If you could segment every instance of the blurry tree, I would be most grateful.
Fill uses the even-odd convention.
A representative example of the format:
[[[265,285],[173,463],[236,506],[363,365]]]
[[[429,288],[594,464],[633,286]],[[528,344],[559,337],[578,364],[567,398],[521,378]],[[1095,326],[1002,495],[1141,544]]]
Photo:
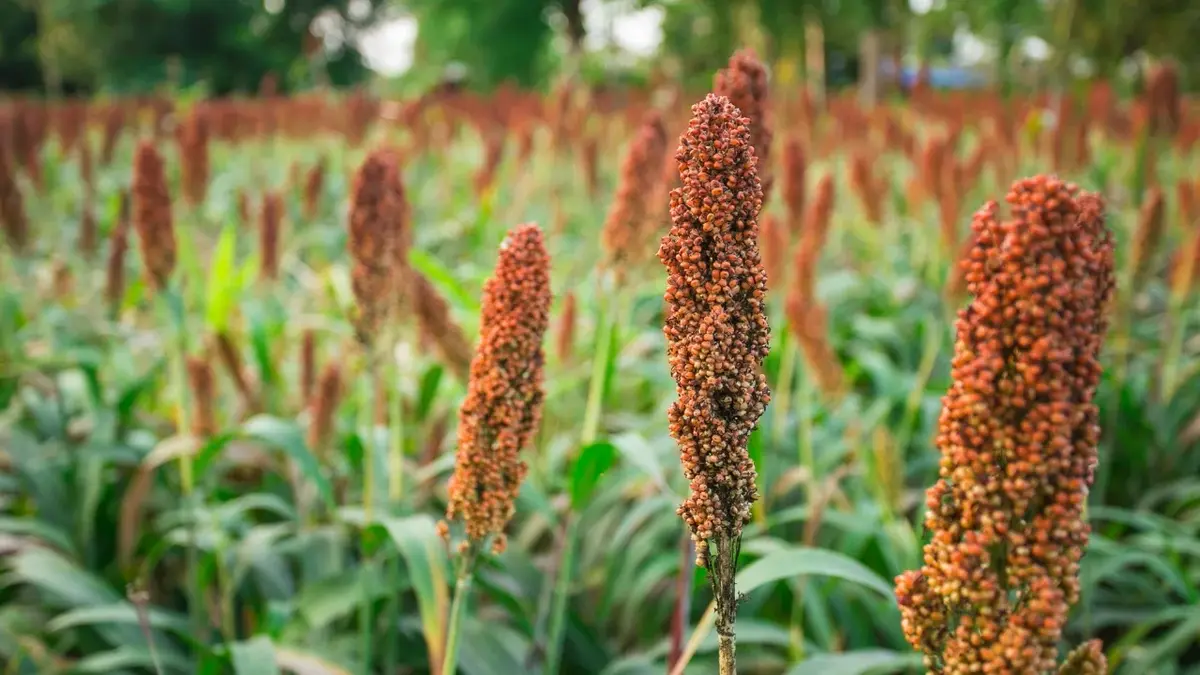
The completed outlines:
[[[568,53],[575,56],[580,54],[586,33],[581,0],[406,0],[403,4],[418,20],[417,56],[422,68],[443,68],[452,62],[466,67],[468,81],[472,86],[487,88],[509,81],[528,86],[544,83],[555,62],[552,48],[556,26],[560,24],[567,39]]]
[[[87,82],[95,87],[121,91],[146,91],[168,79],[169,64],[177,68],[183,85],[204,81],[213,92],[252,91],[267,72],[277,73],[285,87],[307,76],[305,48],[314,24],[326,28],[325,45],[333,48],[324,65],[333,84],[347,84],[360,80],[368,74],[353,40],[355,34],[375,22],[387,0],[4,0],[0,2],[0,35],[16,44],[32,41],[40,67],[38,71],[51,89],[60,80]],[[18,62],[4,50],[0,55],[0,69]]]
[[[0,90],[21,90],[39,86],[42,79],[41,66],[38,56],[36,36],[37,37],[38,17],[34,7],[14,0],[0,1]]]

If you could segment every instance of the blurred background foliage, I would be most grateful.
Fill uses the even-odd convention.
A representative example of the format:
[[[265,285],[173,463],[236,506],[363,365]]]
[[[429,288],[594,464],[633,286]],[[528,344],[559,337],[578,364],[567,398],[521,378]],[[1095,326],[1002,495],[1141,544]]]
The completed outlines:
[[[965,34],[987,45],[987,60],[998,83],[1008,87],[1016,77],[1040,78],[1067,75],[1114,77],[1139,56],[1177,61],[1190,82],[1200,70],[1200,52],[1193,37],[1200,29],[1200,4],[1185,0],[323,0],[5,0],[0,3],[0,77],[3,88],[95,93],[144,92],[166,83],[184,86],[200,84],[215,94],[253,91],[265,73],[276,73],[282,91],[321,84],[348,85],[372,79],[359,37],[387,22],[416,20],[412,65],[390,83],[398,88],[426,86],[440,79],[452,65],[467,76],[473,88],[488,89],[508,80],[526,86],[546,86],[563,65],[594,80],[634,83],[651,77],[706,78],[738,44],[752,44],[773,64],[784,64],[802,76],[806,54],[815,48],[824,55],[824,75],[832,85],[860,77],[858,65],[867,54],[902,55],[923,62],[949,61]],[[587,21],[588,12],[608,16],[651,9],[661,18],[662,39],[652,53],[620,54],[620,26]],[[1014,68],[1027,51],[1043,55],[1034,69]]]

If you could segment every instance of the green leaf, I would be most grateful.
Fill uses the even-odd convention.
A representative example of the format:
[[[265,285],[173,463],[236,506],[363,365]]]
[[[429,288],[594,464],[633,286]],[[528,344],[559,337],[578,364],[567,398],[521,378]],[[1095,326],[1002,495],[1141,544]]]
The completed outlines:
[[[856,560],[840,553],[824,549],[804,547],[793,547],[771,553],[745,567],[737,576],[737,587],[740,592],[747,593],[766,584],[799,576],[824,576],[843,579],[857,583],[876,591],[888,598],[893,597],[893,587],[884,579]]]
[[[109,675],[114,671],[121,672],[127,669],[136,669],[146,672],[155,672],[160,665],[162,673],[190,673],[194,670],[186,658],[176,654],[153,653],[146,647],[121,646],[119,648],[90,655],[75,662],[71,673],[95,673]]]
[[[843,653],[816,655],[803,661],[787,671],[786,675],[882,675],[907,671],[920,668],[922,664],[921,655],[914,653],[904,653],[879,649],[867,649]]]
[[[316,486],[318,493],[330,509],[335,508],[331,485],[322,471],[316,458],[307,446],[302,432],[296,423],[267,415],[258,415],[245,422],[240,431],[245,436],[262,442],[283,451],[285,455],[299,467],[302,476]]]
[[[236,261],[236,229],[227,223],[222,229],[219,239],[213,253],[211,262],[206,271],[207,276],[206,321],[212,332],[224,332],[228,327],[232,308],[236,300],[238,279]]]
[[[77,627],[100,624],[124,624],[132,626],[140,626],[140,619],[137,609],[130,602],[119,602],[111,604],[88,606],[70,610],[55,617],[46,626],[49,631],[55,632]],[[147,624],[153,628],[169,630],[181,635],[186,635],[193,629],[186,617],[155,608],[150,608],[146,615]]]
[[[235,675],[279,675],[280,671],[276,658],[274,646],[271,640],[264,636],[258,636],[249,640],[235,643],[230,646],[230,655]]]
[[[431,660],[440,661],[445,638],[444,618],[449,610],[448,574],[449,566],[445,544],[437,532],[433,519],[425,515],[416,515],[405,518],[383,518],[379,522],[393,541],[404,559],[407,571],[416,593],[423,632]]]
[[[473,314],[477,314],[480,307],[477,297],[462,287],[455,275],[436,258],[418,249],[412,248],[409,252],[409,262],[420,272],[430,279],[444,295],[452,299],[454,304],[459,308],[466,310]]]
[[[607,471],[615,464],[617,452],[613,444],[607,441],[597,441],[583,448],[575,461],[571,471],[570,486],[571,505],[577,513],[586,507],[596,487]]]

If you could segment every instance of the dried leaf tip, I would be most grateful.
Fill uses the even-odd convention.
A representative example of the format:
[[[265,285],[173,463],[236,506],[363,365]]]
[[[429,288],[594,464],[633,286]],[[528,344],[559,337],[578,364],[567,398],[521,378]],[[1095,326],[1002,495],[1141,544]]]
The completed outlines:
[[[460,517],[465,521],[466,537],[463,547],[477,550],[490,538],[496,551],[505,547],[504,531],[514,512],[515,499],[527,469],[518,454],[529,443],[539,423],[543,399],[544,336],[548,327],[550,299],[549,260],[541,231],[534,223],[514,227],[500,248],[494,274],[484,285],[480,327],[481,339],[471,363],[467,395],[460,409],[455,469],[448,486],[449,500],[445,521]],[[440,528],[445,536],[449,528],[444,522]]]
[[[724,97],[711,94],[692,108],[692,118],[677,151],[681,186],[670,193],[672,228],[663,239],[658,256],[667,269],[665,332],[670,370],[676,382],[678,398],[668,412],[670,432],[679,445],[684,472],[692,491],[679,510],[697,543],[701,563],[710,540],[719,535],[737,538],[750,516],[752,503],[757,499],[755,467],[747,452],[748,439],[771,396],[760,367],[769,349],[770,332],[765,311],[766,277],[759,252],[757,219],[763,198],[747,119]]]

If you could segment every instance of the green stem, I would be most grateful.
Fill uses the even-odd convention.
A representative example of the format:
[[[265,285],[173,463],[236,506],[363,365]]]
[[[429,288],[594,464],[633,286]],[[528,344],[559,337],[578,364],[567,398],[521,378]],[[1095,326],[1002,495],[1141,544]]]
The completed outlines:
[[[612,303],[599,328],[598,341],[593,357],[593,364],[581,435],[581,448],[589,445],[595,441],[598,436],[603,405],[609,354],[611,350],[618,323],[617,314],[620,310],[621,299],[619,293]]]
[[[1182,299],[1171,303],[1171,310],[1169,314],[1170,332],[1161,368],[1161,396],[1164,403],[1169,403],[1177,388],[1179,367],[1183,350],[1186,320]]]
[[[444,658],[440,675],[457,675],[458,646],[461,630],[461,626],[472,584],[476,550],[475,544],[471,544],[461,558],[459,571],[455,588],[454,598],[451,606],[446,640]]]
[[[389,482],[388,486],[389,500],[395,503],[400,501],[403,496],[404,455],[405,447],[403,398],[401,394],[400,381],[401,374],[399,366],[393,365],[390,368],[395,376],[391,379],[396,383],[394,390],[395,395],[389,422],[390,432],[390,447],[388,459],[389,473]]]
[[[559,672],[566,622],[567,606],[570,595],[570,588],[576,552],[578,520],[568,514],[563,536],[561,562],[554,589],[554,598],[546,647],[546,675],[555,675]]]

